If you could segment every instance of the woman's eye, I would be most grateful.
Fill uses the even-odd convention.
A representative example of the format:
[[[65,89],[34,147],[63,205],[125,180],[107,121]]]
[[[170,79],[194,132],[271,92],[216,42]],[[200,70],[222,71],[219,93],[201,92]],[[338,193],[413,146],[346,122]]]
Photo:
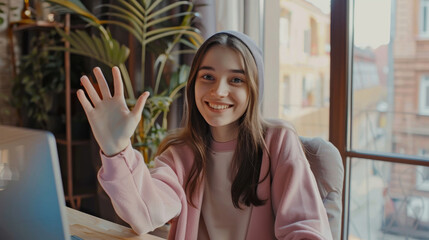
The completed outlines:
[[[214,79],[213,76],[209,75],[205,74],[207,75],[203,75],[202,78],[208,80],[213,80]]]
[[[241,83],[244,81],[242,79],[238,78],[233,78],[232,81],[234,83]]]

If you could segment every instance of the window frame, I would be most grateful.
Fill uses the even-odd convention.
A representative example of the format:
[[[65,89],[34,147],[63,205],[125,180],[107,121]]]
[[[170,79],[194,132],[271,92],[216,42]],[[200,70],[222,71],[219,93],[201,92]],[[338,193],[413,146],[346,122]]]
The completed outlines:
[[[351,150],[350,131],[351,121],[350,114],[352,94],[351,81],[351,70],[353,54],[352,45],[353,47],[353,10],[354,0],[331,0],[331,54],[330,105],[329,139],[338,149],[342,157],[345,170],[345,176],[343,194],[343,210],[342,233],[342,239],[348,239],[349,212],[351,161],[352,158],[361,158],[371,160],[383,161],[393,163],[401,163],[429,167],[429,162],[423,157],[402,155],[387,153],[378,153],[355,150]]]

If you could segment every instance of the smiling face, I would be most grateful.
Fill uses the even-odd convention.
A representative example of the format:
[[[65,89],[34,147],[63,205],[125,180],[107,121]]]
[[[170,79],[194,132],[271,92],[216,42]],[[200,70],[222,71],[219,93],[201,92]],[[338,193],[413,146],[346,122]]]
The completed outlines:
[[[249,102],[248,91],[248,84],[244,70],[244,63],[242,57],[238,52],[226,47],[220,46],[214,46],[207,51],[198,69],[195,82],[195,101],[198,109],[205,120],[210,126],[213,138],[218,141],[228,141],[237,137],[238,129],[238,120],[246,111]]]

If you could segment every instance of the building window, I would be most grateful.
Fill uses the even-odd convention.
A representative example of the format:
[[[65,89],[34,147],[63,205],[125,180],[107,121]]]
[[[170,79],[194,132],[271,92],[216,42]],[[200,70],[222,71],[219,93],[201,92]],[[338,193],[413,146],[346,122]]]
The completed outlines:
[[[290,101],[290,81],[289,76],[285,75],[281,83],[281,89],[280,100],[282,107],[282,113],[285,115],[289,114],[290,110],[291,110]]]
[[[279,36],[280,34],[280,44],[287,47],[288,49],[290,46],[290,40],[291,16],[291,12],[286,10],[282,10],[279,23],[280,31]]]
[[[425,75],[421,77],[420,87],[419,100],[419,113],[422,115],[428,115],[429,117],[429,75]]]
[[[304,29],[304,50],[303,48],[304,53],[309,54],[310,54],[311,44],[311,34],[310,29],[306,29],[305,31]]]
[[[419,166],[417,166],[416,183],[416,187],[418,190],[425,191],[429,191],[429,167]]]
[[[318,55],[319,51],[318,46],[318,36],[319,36],[318,32],[318,28],[317,23],[315,19],[311,18],[310,21],[310,27],[311,35],[310,33],[311,41],[311,46],[310,52],[311,50],[311,55]]]
[[[302,85],[302,107],[314,107],[315,105],[315,97],[316,99],[315,93],[317,88],[316,86],[316,82],[317,82],[312,74],[307,74],[304,78],[303,76]]]
[[[417,166],[416,171],[416,189],[418,190],[425,191],[429,191],[429,167],[419,166]],[[418,155],[425,157],[429,157],[429,152],[425,149],[420,149]]]
[[[420,23],[420,31],[421,37],[429,37],[429,0],[421,0],[421,4]]]

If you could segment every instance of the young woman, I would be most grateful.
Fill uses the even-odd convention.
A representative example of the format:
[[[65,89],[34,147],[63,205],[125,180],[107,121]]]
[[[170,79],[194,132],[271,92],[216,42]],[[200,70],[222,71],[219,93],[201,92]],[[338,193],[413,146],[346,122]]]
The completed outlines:
[[[325,209],[323,205],[313,176],[296,133],[282,121],[262,121],[259,107],[263,86],[263,66],[261,52],[247,35],[236,32],[220,32],[207,39],[195,55],[186,89],[185,119],[183,128],[168,136],[159,147],[155,167],[149,172],[139,152],[133,150],[129,140],[140,118],[148,93],[144,93],[138,100],[135,108],[130,113],[125,103],[119,68],[113,67],[114,85],[114,96],[110,95],[109,89],[99,68],[94,70],[102,95],[101,100],[85,75],[81,79],[92,103],[85,96],[82,90],[78,90],[78,97],[86,112],[95,137],[101,148],[102,167],[98,175],[99,181],[111,199],[118,215],[131,225],[137,233],[149,232],[171,220],[170,239],[332,239]]]

